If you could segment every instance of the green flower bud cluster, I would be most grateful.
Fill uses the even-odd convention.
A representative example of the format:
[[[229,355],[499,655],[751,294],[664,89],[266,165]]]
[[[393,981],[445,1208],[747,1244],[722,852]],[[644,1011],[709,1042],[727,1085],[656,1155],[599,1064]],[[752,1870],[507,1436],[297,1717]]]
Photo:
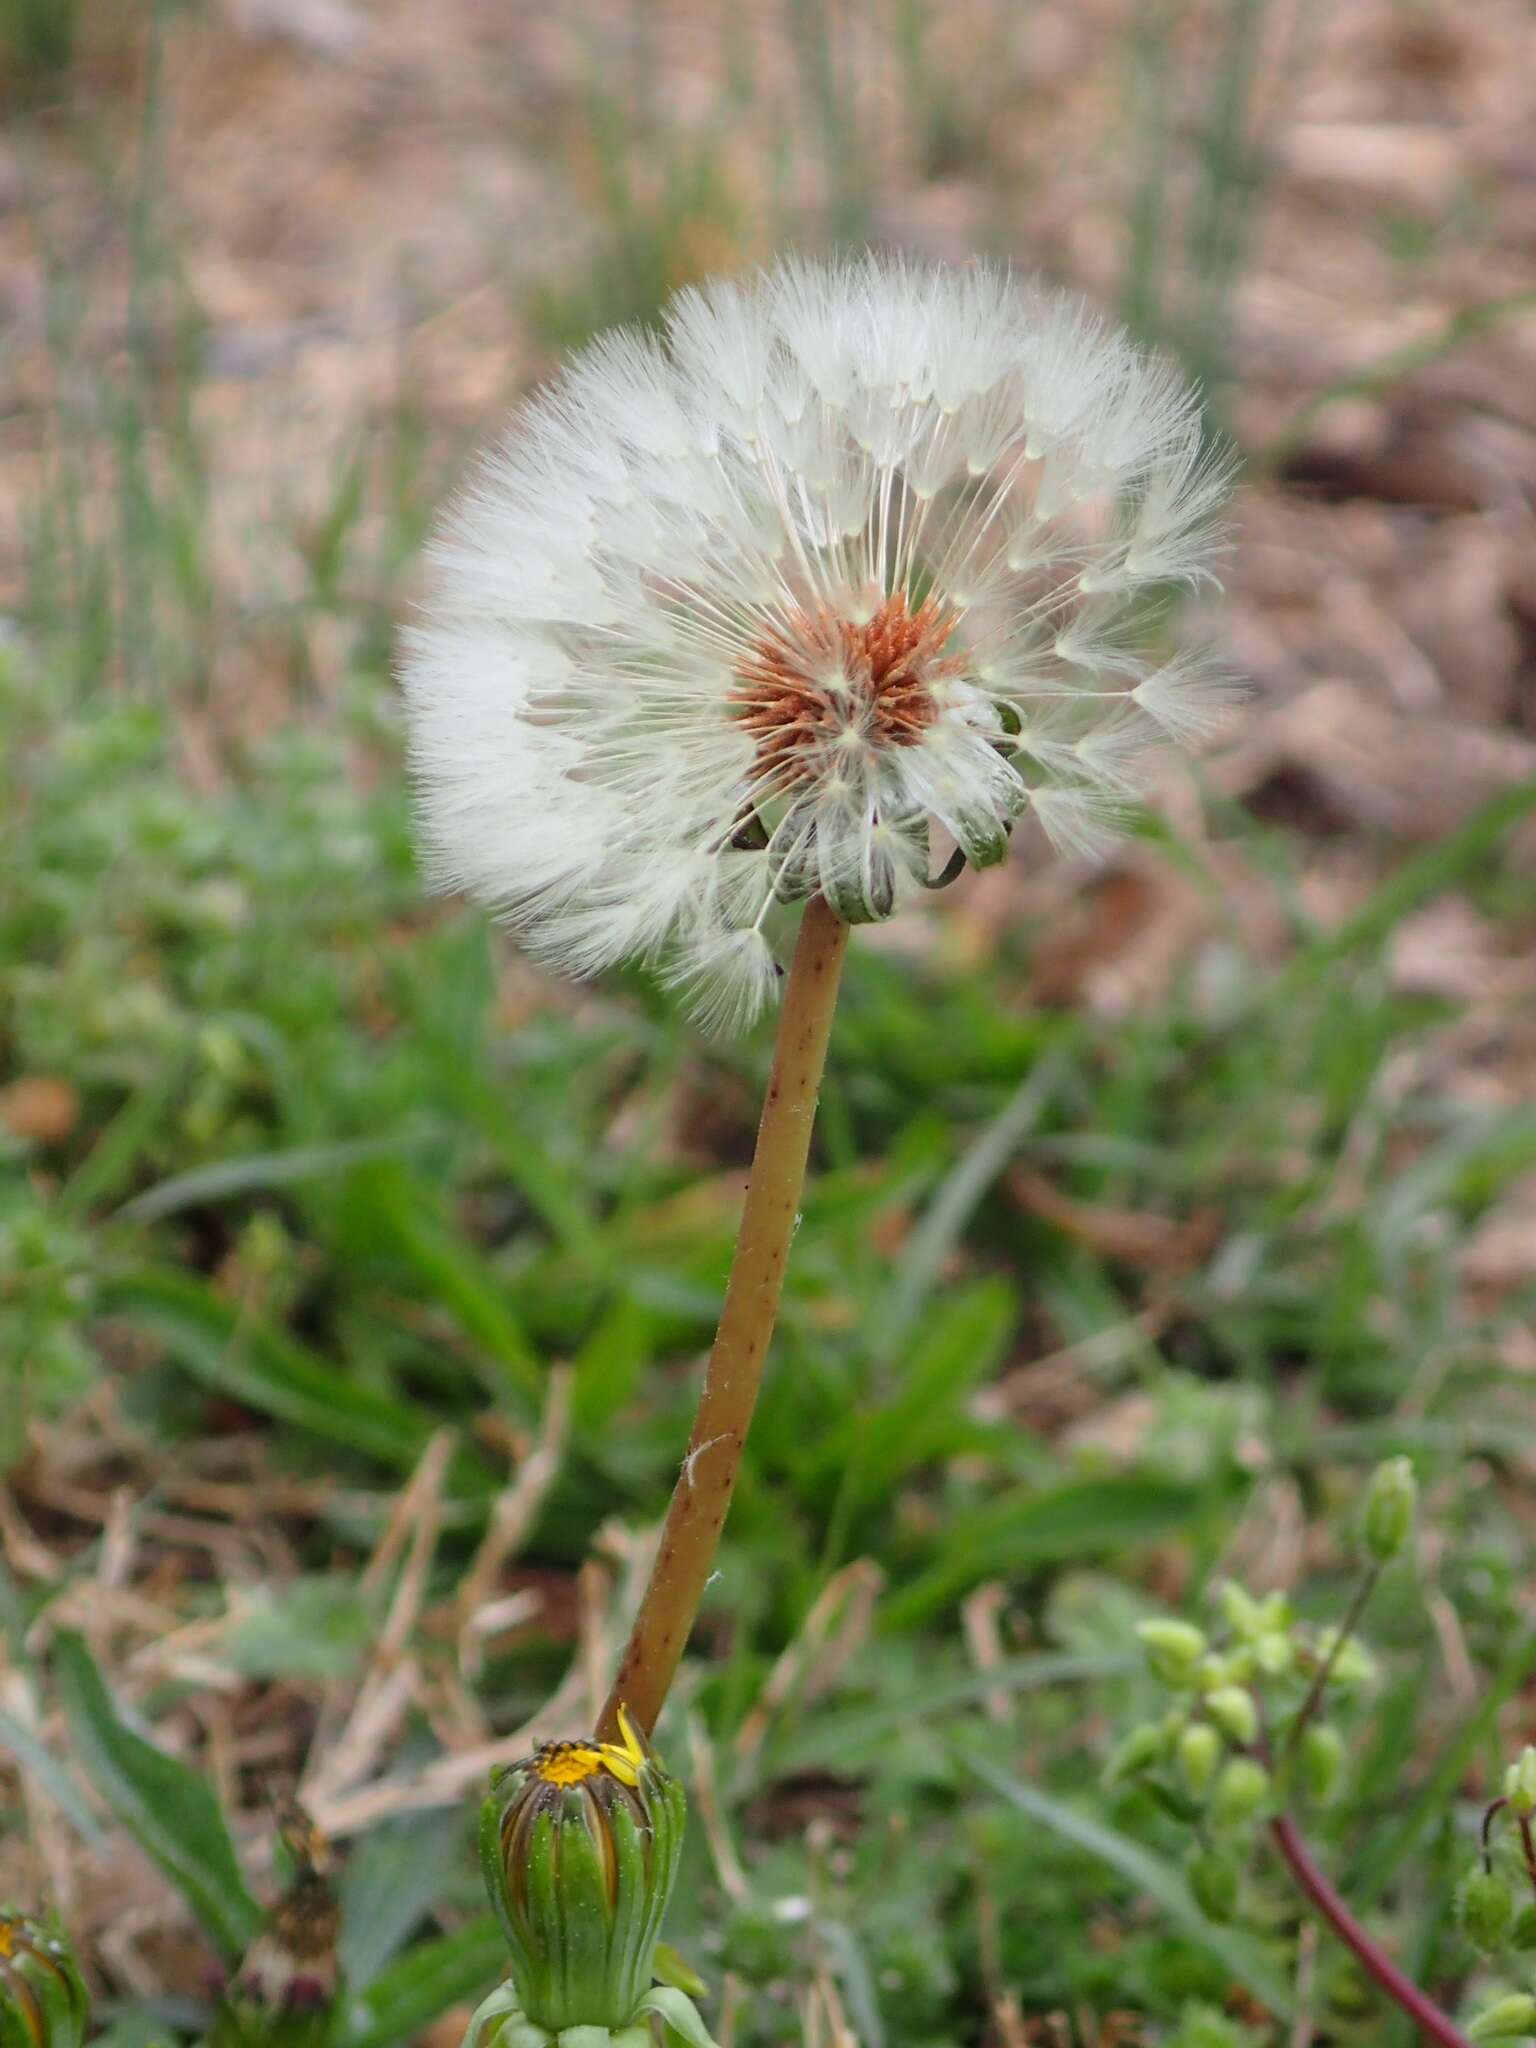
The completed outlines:
[[[1201,1803],[1211,1794],[1217,1811],[1233,1813],[1241,1803],[1241,1791],[1213,1798],[1227,1751],[1250,1752],[1260,1746],[1261,1727],[1275,1756],[1285,1761],[1288,1792],[1294,1784],[1312,1802],[1325,1803],[1337,1792],[1345,1752],[1338,1730],[1316,1718],[1318,1702],[1309,1698],[1320,1675],[1325,1675],[1327,1688],[1347,1698],[1374,1680],[1375,1664],[1357,1639],[1334,1628],[1299,1622],[1286,1596],[1274,1591],[1260,1598],[1233,1581],[1216,1590],[1218,1621],[1214,1635],[1184,1619],[1161,1617],[1140,1623],[1138,1633],[1151,1673],[1180,1702],[1165,1720],[1138,1725],[1121,1746],[1110,1769],[1113,1781],[1169,1767],[1187,1796]],[[1292,1741],[1291,1729],[1305,1706],[1305,1721]],[[1225,1782],[1252,1786],[1247,1772]]]
[[[1527,2040],[1536,2035],[1536,1899],[1531,1870],[1536,1860],[1536,1748],[1527,1747],[1505,1772],[1502,1795],[1484,1815],[1481,1856],[1459,1886],[1456,1901],[1457,1923],[1468,1942],[1498,1967],[1505,1980],[1525,1981],[1525,1990],[1506,1989],[1476,2017],[1466,2032],[1472,2041]]]
[[[0,1910],[0,2048],[81,2048],[89,2028],[90,2010],[86,1989],[69,1946],[57,1932],[26,1916]]]
[[[681,1857],[685,1811],[682,1788],[663,1768],[621,1711],[621,1743],[574,1741],[550,1743],[497,1778],[482,1810],[481,1853],[486,1886],[510,1950],[511,1981],[484,2003],[471,2026],[468,2048],[646,2048],[653,2016],[697,2048],[709,2048],[709,2038],[690,2000],[676,1988],[653,1988],[659,1932]]]
[[[1197,1831],[1185,1874],[1201,1908],[1214,1920],[1232,1917],[1241,1890],[1241,1854],[1256,1825],[1299,1796],[1318,1805],[1334,1798],[1343,1774],[1345,1748],[1337,1729],[1317,1716],[1329,1690],[1346,1697],[1374,1679],[1374,1663],[1352,1633],[1299,1621],[1287,1597],[1278,1591],[1258,1596],[1234,1581],[1215,1589],[1216,1622],[1209,1631],[1184,1618],[1158,1617],[1142,1622],[1137,1631],[1150,1673],[1171,1696],[1167,1713],[1136,1725],[1122,1741],[1109,1766],[1108,1781],[1145,1780],[1163,1805]],[[1379,1562],[1402,1519],[1403,1502],[1411,1493],[1412,1472],[1395,1460],[1373,1483],[1370,1539],[1373,1564]]]
[[[1198,1831],[1184,1872],[1192,1894],[1206,1916],[1221,1923],[1232,1919],[1239,1909],[1248,1835],[1272,1806],[1270,1773],[1256,1751],[1262,1729],[1252,1680],[1262,1666],[1251,1653],[1289,1619],[1274,1602],[1258,1603],[1240,1595],[1233,1607],[1248,1634],[1219,1647],[1195,1624],[1168,1617],[1143,1622],[1137,1630],[1152,1673],[1175,1697],[1165,1717],[1140,1724],[1125,1738],[1108,1768],[1111,1782],[1150,1779],[1162,1802]]]

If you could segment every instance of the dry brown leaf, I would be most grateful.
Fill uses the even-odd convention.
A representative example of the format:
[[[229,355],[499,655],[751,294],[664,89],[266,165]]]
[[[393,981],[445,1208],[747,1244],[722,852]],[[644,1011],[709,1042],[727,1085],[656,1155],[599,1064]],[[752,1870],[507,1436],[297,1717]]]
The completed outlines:
[[[1105,1204],[1083,1201],[1063,1194],[1047,1178],[1028,1166],[1017,1166],[1007,1176],[1006,1186],[1013,1199],[1028,1213],[1047,1221],[1102,1255],[1147,1271],[1184,1273],[1204,1262],[1220,1237],[1221,1221],[1214,1211],[1204,1210],[1182,1221]]]
[[[19,1078],[0,1091],[0,1123],[13,1137],[26,1142],[56,1145],[71,1135],[78,1122],[81,1106],[78,1092],[71,1081],[56,1076],[30,1075]]]

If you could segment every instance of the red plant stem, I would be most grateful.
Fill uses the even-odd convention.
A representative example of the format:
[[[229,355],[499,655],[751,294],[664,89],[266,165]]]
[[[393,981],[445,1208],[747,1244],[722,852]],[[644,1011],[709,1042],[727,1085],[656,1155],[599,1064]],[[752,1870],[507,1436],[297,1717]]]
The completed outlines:
[[[1340,1940],[1344,1942],[1377,1985],[1415,2023],[1424,2039],[1440,2044],[1442,2048],[1472,2048],[1467,2038],[1418,1986],[1402,1972],[1363,1929],[1329,1879],[1316,1864],[1292,1817],[1282,1813],[1269,1823],[1272,1836],[1295,1881]]]

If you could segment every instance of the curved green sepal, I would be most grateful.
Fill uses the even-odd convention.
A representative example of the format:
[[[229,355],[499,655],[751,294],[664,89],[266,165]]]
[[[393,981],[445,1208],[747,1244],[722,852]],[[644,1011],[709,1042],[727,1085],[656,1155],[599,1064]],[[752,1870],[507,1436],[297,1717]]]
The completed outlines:
[[[674,1988],[695,1999],[707,1995],[708,1984],[674,1946],[662,1941],[657,1946],[653,1962],[654,1975],[663,1986]]]
[[[536,2026],[527,2019],[519,2002],[515,1986],[508,1980],[499,1985],[484,1999],[471,2016],[460,2048],[552,2048],[554,2037],[547,2029]]]
[[[90,2026],[89,1996],[69,1945],[59,1932],[29,1917],[0,1910],[0,2048],[81,2048]]]
[[[657,2014],[670,2031],[679,2035],[689,2048],[717,2048],[693,2002],[683,1993],[671,1987],[654,1987],[641,2002],[640,2011]]]

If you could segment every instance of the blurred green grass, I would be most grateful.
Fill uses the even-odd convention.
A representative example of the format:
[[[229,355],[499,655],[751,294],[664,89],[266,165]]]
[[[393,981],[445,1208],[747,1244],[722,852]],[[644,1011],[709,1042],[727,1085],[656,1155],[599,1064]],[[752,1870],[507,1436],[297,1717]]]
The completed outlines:
[[[1160,998],[1114,1020],[1028,1001],[1044,930],[1023,916],[977,962],[856,948],[775,1358],[710,1602],[693,1700],[749,1877],[733,1891],[696,1845],[679,1912],[681,1944],[754,1990],[739,2039],[781,2038],[785,1985],[828,1971],[869,2044],[971,2040],[999,1983],[1034,2010],[1132,2010],[1187,2046],[1219,2038],[1194,2011],[1292,1969],[1294,1918],[1276,1886],[1240,1947],[1137,1902],[1180,1900],[1177,1834],[1132,1795],[1098,1793],[1103,1753],[1139,1688],[1125,1657],[1128,1625],[1169,1580],[1196,1593],[1277,1487],[1325,1526],[1377,1456],[1411,1451],[1435,1505],[1435,1580],[1497,1700],[1529,1682],[1522,1525],[1486,1477],[1522,1454],[1529,1407],[1503,1343],[1531,1302],[1468,1310],[1459,1254],[1501,1190],[1536,1163],[1536,1123],[1393,1080],[1451,1008],[1396,988],[1386,959],[1401,922],[1448,889],[1469,890],[1499,928],[1524,915],[1502,848],[1536,789],[1504,796],[1445,843],[1386,860],[1379,890],[1341,931],[1310,920],[1299,839],[1211,804],[1287,909],[1293,948],[1278,972],[1256,956],[1200,846],[1149,824],[1146,836],[1212,903],[1219,932]],[[0,1415],[0,1470],[110,1375],[125,1422],[164,1460],[234,1422],[266,1430],[277,1469],[334,1482],[294,1581],[238,1640],[251,1674],[297,1688],[354,1674],[378,1613],[318,1594],[335,1556],[366,1550],[435,1430],[455,1430],[435,1591],[450,1594],[505,1474],[477,1422],[535,1423],[556,1363],[573,1367],[573,1439],[526,1553],[543,1570],[573,1574],[608,1517],[643,1525],[664,1505],[718,1300],[767,1044],[700,1045],[639,976],[570,999],[533,983],[478,914],[425,904],[414,868],[388,672],[394,588],[440,487],[412,391],[341,469],[321,515],[273,541],[303,565],[299,597],[259,622],[232,610],[204,541],[214,473],[195,406],[205,343],[146,150],[124,216],[134,244],[129,347],[86,390],[65,378],[47,486],[29,508],[31,584],[0,656],[0,1087],[47,1081],[68,1109],[47,1131],[0,1134],[0,1350],[17,1394]],[[1128,228],[1123,310],[1221,389],[1231,303],[1264,189],[1249,103],[1261,6],[1223,9],[1187,211],[1170,216],[1161,100],[1178,10],[1148,12],[1125,55],[1140,168]],[[593,253],[580,276],[529,280],[527,305],[541,340],[562,347],[616,318],[647,318],[674,284],[794,222],[749,223],[718,154],[733,108],[688,142],[595,58],[571,146],[598,168]],[[1433,1774],[1432,1741],[1454,1721],[1408,1572],[1385,1604],[1392,1667],[1331,1843],[1426,1971],[1442,1968],[1460,1772]],[[831,1570],[869,1557],[886,1577],[873,1631],[816,1706],[790,1695],[755,1751],[731,1748],[776,1656],[797,1638]],[[875,217],[867,153],[845,124],[831,11],[795,0],[795,52],[819,158],[818,240],[858,240]],[[1082,1205],[1216,1223],[1210,1249],[1184,1272],[1151,1271],[1020,1203],[1008,1170],[1023,1161]],[[397,1963],[395,2033],[471,1992],[490,1964],[467,1886],[415,1895],[401,1940],[446,1904],[447,1949]],[[261,628],[292,709],[262,741],[213,719],[214,760],[187,772],[223,640]],[[1066,1444],[999,1392],[1011,1366],[1070,1346],[1097,1407],[1136,1417],[1122,1440]],[[921,7],[900,7],[891,31],[929,160],[948,163],[966,140]],[[548,1697],[569,1651],[550,1635],[490,1659],[480,1693],[493,1724],[510,1727]],[[998,1580],[1022,1638],[990,1678],[970,1660],[961,1603]],[[1338,2039],[1396,2038],[1333,1958],[1321,1991]],[[0,1581],[17,1668],[32,1669],[29,1633],[64,1591]],[[359,1889],[418,1852],[435,1817],[355,1850]],[[75,368],[78,303],[45,247],[54,349]],[[1485,1716],[1450,1754],[1474,1766],[1498,1747]],[[318,623],[339,630],[340,670],[316,671]]]
[[[698,1707],[723,1740],[837,1564],[872,1556],[888,1578],[875,1638],[844,1675],[838,1707],[786,1715],[729,1795],[751,1838],[754,1801],[809,1770],[859,1787],[853,1864],[821,1879],[880,1972],[916,1972],[939,2027],[974,1963],[971,1879],[1032,1909],[1004,1940],[1009,1978],[1042,2002],[1128,1999],[1156,2012],[1225,1983],[1200,1943],[1160,1929],[1103,1958],[1049,1930],[1122,1893],[1073,1845],[1043,1851],[952,1760],[952,1744],[1005,1754],[1016,1738],[976,1720],[957,1608],[979,1583],[1000,1579],[1047,1644],[1116,1665],[1122,1607],[1158,1554],[1209,1574],[1256,1485],[1286,1474],[1324,1511],[1364,1460],[1407,1448],[1430,1479],[1449,1546],[1439,1570],[1477,1661],[1495,1669],[1519,1630],[1520,1532],[1468,1473],[1520,1449],[1524,1409],[1498,1354],[1499,1323],[1466,1320],[1455,1273],[1458,1245],[1508,1180],[1536,1162],[1536,1122],[1393,1098],[1382,1078],[1439,1007],[1395,994],[1380,959],[1398,919],[1448,885],[1478,877],[1514,801],[1389,879],[1347,948],[1302,922],[1290,968],[1267,977],[1232,938],[1222,981],[1113,1024],[1021,1006],[1034,932],[1022,924],[980,975],[863,951],[854,960],[828,1087],[823,1160],[797,1241],[782,1332],[707,1617]],[[252,755],[238,784],[199,797],[175,773],[170,713],[106,694],[66,711],[14,653],[3,667],[9,893],[0,921],[7,1072],[66,1082],[81,1109],[56,1143],[11,1143],[0,1235],[0,1300],[27,1407],[9,1411],[8,1458],[19,1454],[26,1416],[77,1403],[109,1344],[125,1420],[171,1457],[221,1409],[268,1421],[279,1466],[333,1478],[345,1498],[312,1539],[358,1543],[442,1423],[462,1432],[448,1482],[445,1586],[479,1532],[499,1475],[473,1431],[486,1406],[530,1424],[554,1361],[574,1365],[574,1441],[528,1554],[573,1571],[605,1517],[654,1518],[670,1483],[729,1250],[731,1165],[745,1154],[766,1046],[698,1046],[640,983],[497,1022],[498,945],[475,914],[422,908],[398,775],[359,787],[345,729],[287,733]],[[1002,1169],[1026,1157],[1082,1200],[1159,1214],[1217,1213],[1220,1243],[1185,1279],[1160,1340],[1135,1334],[1148,1278],[1019,1209]],[[1127,1452],[1067,1451],[977,1397],[1012,1359],[1075,1340],[1102,1402],[1139,1392],[1149,1411]],[[1365,1873],[1399,1832],[1400,1778],[1437,1708],[1412,1595],[1393,1621],[1410,1652],[1360,1804],[1339,1831]],[[761,1842],[725,1957],[768,1982],[797,1951],[765,1902],[807,1885],[806,1849]],[[1090,1793],[1101,1741],[1067,1686],[1028,1696],[1028,1750],[1054,1796]],[[277,1612],[261,1670],[298,1681],[335,1668],[332,1610],[295,1597]],[[562,1648],[534,1643],[491,1663],[483,1696],[498,1721],[531,1713],[559,1676]],[[664,1140],[685,1103],[707,1103],[718,1182]],[[1453,1872],[1445,1850],[1412,1871],[1409,1910],[1434,1926]],[[891,1827],[912,1847],[901,1914],[885,1899]],[[1334,1198],[1346,1142],[1358,1174],[1348,1202]],[[1094,1337],[1130,1333],[1097,1365]],[[1090,1691],[1102,1714],[1124,1679]]]

